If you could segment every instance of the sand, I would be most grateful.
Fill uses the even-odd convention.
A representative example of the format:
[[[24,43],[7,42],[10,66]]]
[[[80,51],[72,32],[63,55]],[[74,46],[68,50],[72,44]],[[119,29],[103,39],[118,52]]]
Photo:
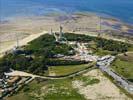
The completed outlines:
[[[48,31],[52,30],[51,29],[51,28],[55,31],[59,31],[59,26],[62,25],[64,29],[65,32],[74,32],[79,33],[77,32],[84,33],[89,33],[92,35],[97,35],[97,31],[101,30],[100,29],[100,18],[97,16],[93,14],[75,13],[77,14],[67,15],[55,15],[45,16],[27,17],[17,17],[13,18],[6,22],[0,23],[0,37],[5,37],[1,39],[3,40],[1,41],[6,41],[12,39],[12,40],[15,39],[15,34],[18,33],[19,33],[20,36],[23,37],[23,35],[39,33],[43,31],[43,30]],[[101,18],[102,30],[103,31],[109,30],[112,31],[116,31],[116,33],[117,35],[120,31],[127,32],[128,29],[133,29],[133,27],[129,27],[123,23],[117,20],[109,19],[105,18]],[[116,25],[121,28],[115,28],[111,26]],[[9,35],[7,36],[4,35]],[[5,38],[6,37],[8,38]]]
[[[39,37],[44,34],[49,33],[47,31],[43,31],[43,32],[36,34],[32,34],[25,38],[20,40],[19,42],[19,46],[21,46],[25,45],[29,42]],[[16,46],[16,42],[13,42],[8,45],[4,45],[4,47],[1,47],[0,52],[1,55],[0,56],[3,56],[4,55],[4,51],[5,52],[12,49]]]
[[[16,46],[16,33],[19,33],[19,40],[20,38],[19,45],[21,46],[25,45],[29,42],[50,31],[52,29],[51,28],[55,31],[59,31],[59,26],[62,25],[64,29],[64,32],[72,32],[82,34],[88,34],[93,36],[97,36],[97,32],[99,29],[99,22],[100,18],[95,15],[81,14],[74,14],[72,15],[50,16],[35,17],[29,18],[22,18],[20,17],[11,19],[11,20],[6,22],[0,23],[0,56],[4,56],[3,55],[2,53],[11,49],[15,46]],[[85,76],[89,75],[97,78],[100,79],[100,83],[93,85],[85,87],[81,87],[82,83],[78,84],[76,88],[80,89],[79,90],[79,93],[84,94],[87,99],[98,100],[130,100],[126,95],[121,92],[120,91],[114,84],[105,77],[103,76],[101,72],[97,70],[93,70],[93,71],[87,73]],[[129,27],[126,25],[116,20],[102,18],[102,23],[106,23],[109,25],[102,25],[102,30],[111,30],[116,31],[116,33],[121,31],[126,32],[127,32],[128,29],[133,29],[133,27]],[[116,24],[120,24],[120,29],[115,29],[110,26]],[[111,39],[109,38],[115,39],[114,37],[110,37],[110,34],[109,34],[104,37]],[[117,39],[115,40],[126,41],[126,39],[124,38],[120,38],[122,39]],[[28,75],[26,74],[24,73],[24,75]]]
[[[93,70],[83,75],[86,76],[91,76],[96,78],[100,80],[100,83],[92,85],[84,86],[82,86],[82,82],[78,81],[74,82],[73,83],[74,88],[78,88],[78,91],[79,93],[84,95],[87,99],[88,100],[131,100],[130,98],[125,95],[125,94],[120,91],[118,87],[117,87],[108,79],[104,76],[103,76],[102,72],[98,69],[94,69],[96,70]]]
[[[52,27],[53,31],[59,31],[59,26],[62,25],[63,27],[63,31],[66,32],[71,32],[81,34],[85,34],[93,36],[97,36],[98,34],[99,27],[100,23],[100,18],[97,16],[93,14],[92,14],[76,13],[78,14],[66,15],[58,15],[52,16],[54,15],[46,16],[42,16],[30,17],[26,17],[20,18],[22,17],[17,17],[13,18],[8,21],[4,22],[0,22],[0,55],[1,57],[1,53],[6,51],[12,48],[16,45],[16,37],[18,36],[20,41],[20,45],[26,44],[28,42],[40,36],[40,33],[45,30],[45,31],[50,32],[50,31]],[[104,30],[116,31],[116,35],[120,29],[118,29],[118,30],[111,27],[111,25],[120,25],[122,31],[124,32],[125,29],[125,33],[128,29],[132,29],[131,25],[130,27],[129,27],[119,21],[111,19],[102,18],[101,21],[101,23],[105,23],[102,26],[102,30],[106,31]],[[123,41],[123,42],[127,41],[127,39],[125,38],[113,38],[115,37],[109,34],[105,34],[103,33],[102,35],[104,38],[117,40],[118,41]],[[133,43],[133,36],[130,36],[131,39],[129,39],[128,38],[128,42]]]
[[[35,77],[37,76],[29,73],[28,73],[20,71],[12,71],[14,72],[6,73],[6,75],[11,76],[15,76],[28,77]]]

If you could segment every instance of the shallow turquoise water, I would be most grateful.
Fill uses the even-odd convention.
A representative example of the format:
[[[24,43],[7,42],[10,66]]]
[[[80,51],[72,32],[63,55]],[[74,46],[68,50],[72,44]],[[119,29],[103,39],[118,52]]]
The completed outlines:
[[[28,16],[45,15],[49,13],[55,12],[60,13],[71,13],[80,11],[81,12],[87,11],[90,12],[94,12],[103,15],[103,14],[111,16],[119,19],[123,21],[128,23],[133,24],[133,0],[0,0],[0,16],[1,20],[16,16]]]

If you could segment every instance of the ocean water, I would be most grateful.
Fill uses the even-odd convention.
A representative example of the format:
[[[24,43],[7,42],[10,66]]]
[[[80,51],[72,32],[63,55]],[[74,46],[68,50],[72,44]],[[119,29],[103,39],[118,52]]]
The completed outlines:
[[[0,19],[3,20],[7,19],[11,17],[20,16],[38,16],[47,15],[47,14],[56,12],[57,13],[71,13],[69,14],[76,12],[91,12],[96,13],[103,16],[103,15],[107,15],[119,19],[124,22],[131,24],[133,24],[133,0],[0,0]]]

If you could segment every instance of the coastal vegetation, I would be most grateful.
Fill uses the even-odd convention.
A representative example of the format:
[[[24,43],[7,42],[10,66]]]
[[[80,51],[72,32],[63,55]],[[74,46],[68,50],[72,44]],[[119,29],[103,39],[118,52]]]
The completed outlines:
[[[97,84],[101,81],[99,79],[88,76],[81,76],[83,77],[79,76],[74,78],[75,80],[79,80],[79,81],[83,82],[83,86],[92,85]]]
[[[88,42],[86,43],[94,41],[93,42],[93,44],[92,45],[88,45],[94,47],[95,45],[95,48],[92,48],[98,50],[99,47],[100,49],[110,51],[116,53],[122,53],[127,51],[131,49],[132,48],[132,44],[131,46],[130,44],[118,41],[110,40],[99,37],[94,37],[86,35],[80,34],[76,35],[78,34],[67,33],[66,35],[65,33],[65,37],[66,37],[68,41],[72,41],[85,42],[85,43]]]
[[[126,55],[121,55],[117,57],[117,59],[113,62],[112,67],[113,70],[117,72],[117,73],[125,78],[130,81],[133,82],[133,53],[130,53]]]
[[[95,78],[81,75],[71,78],[59,79],[55,80],[57,79],[51,80],[46,80],[36,79],[27,85],[21,90],[14,95],[11,95],[13,96],[7,98],[7,100],[17,100],[21,97],[23,96],[23,99],[26,100],[36,100],[40,99],[44,100],[42,99],[49,100],[56,100],[60,98],[62,100],[86,100],[86,99],[83,94],[78,93],[78,90],[74,88],[73,87],[72,82],[76,81],[80,81],[83,82],[84,87],[85,86],[97,84],[101,81]]]
[[[71,45],[68,45],[64,43],[63,44],[56,42],[55,43],[55,39],[52,35],[46,34],[39,37],[39,38],[32,41],[27,45],[19,48],[17,50],[10,53],[6,55],[2,58],[0,60],[0,71],[1,76],[2,76],[4,72],[9,71],[10,68],[21,71],[29,72],[30,73],[45,76],[57,77],[62,76],[70,75],[77,72],[90,68],[95,65],[95,62],[89,63],[84,62],[86,61],[71,60],[67,60],[62,58],[62,56],[72,56],[76,54],[76,53]],[[100,81],[99,79],[89,76],[83,76],[82,74],[78,74],[73,77],[67,77],[64,79],[60,79],[46,80],[37,78],[29,84],[27,85],[14,95],[6,99],[9,100],[16,100],[21,97],[22,97],[26,100],[34,100],[41,99],[52,100],[60,98],[62,100],[85,100],[85,98],[83,95],[79,94],[76,88],[73,88],[72,83],[77,81],[82,83],[83,87],[90,85],[98,84]],[[133,70],[131,66],[132,64],[132,56],[129,57],[125,52],[131,50],[133,46],[130,44],[125,43],[111,40],[104,39],[100,37],[94,37],[86,35],[81,34],[65,33],[64,36],[68,41],[73,42],[88,43],[84,45],[86,45],[87,49],[92,51],[92,54],[95,54],[101,56],[109,54],[113,55],[117,55],[117,58],[113,64],[112,63],[112,68],[117,72],[130,81],[132,81],[132,70]],[[120,55],[121,53],[125,55],[121,56]]]
[[[57,57],[55,57],[59,54],[65,56],[70,56],[75,54],[75,52],[72,47],[72,46],[66,44],[62,44],[55,42],[55,39],[53,35],[46,34],[32,41],[27,45],[23,47],[21,47],[17,50],[4,56],[4,57],[0,59],[0,72],[2,77],[3,72],[5,72],[9,70],[11,68],[17,70],[29,72],[34,74],[43,75],[48,70],[48,66],[56,66],[73,65],[78,65],[87,63],[84,61],[80,61],[70,60],[60,59]],[[110,54],[115,55],[119,53],[123,53],[127,51],[133,47],[132,45],[125,43],[112,40],[109,40],[98,37],[94,37],[86,35],[81,34],[65,33],[64,32],[64,37],[69,41],[74,41],[79,42],[88,43],[87,45],[88,49],[90,49],[92,50],[94,54],[103,55]]]
[[[72,83],[72,79],[66,78],[68,79],[55,80],[39,81],[35,80],[30,83],[27,87],[28,88],[27,91],[23,91],[25,90],[24,88],[16,94],[6,99],[9,100],[16,100],[23,96],[23,99],[26,100],[35,100],[40,99],[44,100],[42,99],[49,100],[55,100],[60,98],[62,100],[86,100],[83,95],[79,94],[76,89],[73,89],[72,85],[71,81]]]
[[[49,69],[49,74],[50,72],[54,74],[54,76],[63,76],[68,75],[81,71],[85,69],[91,68],[94,64],[95,63],[89,63],[91,64],[86,64],[76,65],[72,65],[58,66],[50,66]]]

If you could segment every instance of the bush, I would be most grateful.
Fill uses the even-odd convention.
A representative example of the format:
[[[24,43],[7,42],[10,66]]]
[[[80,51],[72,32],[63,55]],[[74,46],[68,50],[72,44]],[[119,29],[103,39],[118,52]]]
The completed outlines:
[[[30,87],[27,85],[25,85],[23,89],[23,92],[26,92],[30,90]]]
[[[86,64],[88,62],[83,61],[79,61],[65,60],[60,60],[56,59],[52,59],[48,61],[47,65],[52,66],[66,65],[75,65]]]

